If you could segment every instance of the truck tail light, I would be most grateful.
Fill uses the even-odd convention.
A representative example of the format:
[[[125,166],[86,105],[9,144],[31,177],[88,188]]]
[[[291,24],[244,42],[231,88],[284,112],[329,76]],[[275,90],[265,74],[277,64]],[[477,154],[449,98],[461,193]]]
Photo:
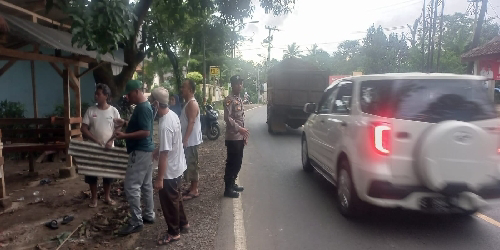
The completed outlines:
[[[387,123],[383,123],[377,122],[379,123],[373,123],[370,129],[371,131],[372,136],[371,138],[375,151],[380,154],[387,155],[390,153],[391,126]]]

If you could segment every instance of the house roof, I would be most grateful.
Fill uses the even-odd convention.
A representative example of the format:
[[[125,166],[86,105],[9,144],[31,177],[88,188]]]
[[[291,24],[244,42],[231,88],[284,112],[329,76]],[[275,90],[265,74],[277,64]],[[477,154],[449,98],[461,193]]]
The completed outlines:
[[[97,52],[93,51],[87,51],[85,47],[77,48],[72,45],[72,35],[69,33],[51,28],[46,27],[39,24],[10,15],[1,13],[9,25],[9,34],[25,41],[32,42],[54,49],[59,49],[71,53],[97,59]],[[114,57],[108,53],[109,54],[101,55],[101,60],[119,66],[126,66],[126,63]]]
[[[489,56],[493,56],[498,55],[500,58],[500,36],[497,36],[485,44],[481,46],[475,48],[467,52],[462,55],[462,60],[466,61],[470,61],[476,59],[480,57]]]

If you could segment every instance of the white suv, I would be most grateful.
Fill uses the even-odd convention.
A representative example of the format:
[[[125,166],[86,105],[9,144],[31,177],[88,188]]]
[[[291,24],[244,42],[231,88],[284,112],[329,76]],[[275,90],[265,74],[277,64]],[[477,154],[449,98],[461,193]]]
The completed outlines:
[[[486,200],[500,198],[500,175],[499,162],[500,122],[493,102],[489,99],[484,84],[486,79],[478,76],[445,74],[406,73],[400,74],[366,75],[346,78],[327,88],[318,104],[311,103],[305,104],[304,111],[311,114],[305,125],[302,140],[302,161],[304,170],[310,172],[315,169],[336,186],[340,211],[345,216],[355,215],[365,202],[382,207],[395,207],[432,212],[471,214],[487,205]]]

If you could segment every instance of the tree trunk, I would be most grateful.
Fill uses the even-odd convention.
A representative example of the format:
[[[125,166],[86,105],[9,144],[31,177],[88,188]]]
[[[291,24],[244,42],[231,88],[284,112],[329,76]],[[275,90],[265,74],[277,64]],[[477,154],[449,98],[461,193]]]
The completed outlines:
[[[445,1],[443,0],[442,1],[440,23],[439,28],[440,26],[438,41],[438,50],[436,66],[436,72],[439,72],[440,60],[441,53],[442,47],[442,38],[444,29],[443,25]]]
[[[435,0],[434,10],[433,15],[434,15],[433,19],[432,30],[432,34],[430,44],[431,44],[430,61],[429,70],[431,71],[433,70],[434,58],[435,44],[434,40],[436,32],[437,19],[437,15],[438,11],[439,0]]]
[[[137,38],[141,27],[148,11],[152,4],[153,0],[140,0],[136,6],[134,12],[138,19],[134,22],[135,34],[131,35],[128,41],[126,41],[125,48],[123,49],[124,57],[124,61],[128,65],[123,67],[122,71],[118,75],[114,76],[112,70],[111,65],[108,64],[100,67],[93,71],[94,78],[97,82],[106,84],[111,88],[113,99],[116,100],[121,97],[126,84],[133,76],[136,70],[137,65],[144,60],[145,56],[143,48],[146,45],[144,40],[140,48],[137,47]],[[90,67],[96,64],[91,63],[89,66]]]
[[[421,44],[422,62],[421,68],[422,66],[422,72],[426,71],[425,70],[425,46],[426,28],[426,16],[425,12],[426,6],[426,1],[424,0],[424,2],[422,12],[423,12],[422,17],[423,27],[422,31]]]
[[[163,84],[165,82],[164,73],[163,71],[158,71],[159,81],[160,84]]]
[[[181,75],[181,71],[179,67],[179,64],[178,59],[174,52],[173,52],[171,48],[168,44],[163,46],[166,51],[167,56],[172,64],[175,81],[175,86],[177,91],[179,91],[182,83]]]
[[[470,49],[471,50],[475,48],[479,45],[481,32],[482,30],[482,26],[484,22],[485,15],[487,10],[487,6],[488,0],[482,0],[481,8],[477,22],[476,28],[474,32],[474,35],[472,43]],[[467,71],[468,72],[466,73],[473,74],[474,61],[473,63],[472,61],[468,63]]]

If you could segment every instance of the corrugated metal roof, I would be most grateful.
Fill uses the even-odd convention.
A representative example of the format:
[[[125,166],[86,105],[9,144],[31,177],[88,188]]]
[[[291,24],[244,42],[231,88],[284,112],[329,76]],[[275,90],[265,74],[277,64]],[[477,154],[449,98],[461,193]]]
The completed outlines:
[[[10,15],[1,13],[9,24],[10,34],[24,40],[31,41],[50,48],[58,49],[75,54],[86,56],[96,59],[97,57],[97,52],[93,51],[87,51],[85,47],[79,48],[74,47],[71,42],[72,38],[72,34],[62,31],[47,27]],[[107,62],[120,66],[126,66],[127,64],[109,54],[101,55],[101,60]]]
[[[128,163],[128,154],[124,148],[117,148],[105,149],[94,143],[76,140],[71,140],[69,147],[68,154],[72,156],[77,167],[78,174],[85,175],[120,179],[124,179]]]
[[[468,60],[473,59],[484,56],[495,55],[500,54],[500,36],[497,36],[485,44],[476,48],[473,49],[463,54],[462,57],[463,60]]]

